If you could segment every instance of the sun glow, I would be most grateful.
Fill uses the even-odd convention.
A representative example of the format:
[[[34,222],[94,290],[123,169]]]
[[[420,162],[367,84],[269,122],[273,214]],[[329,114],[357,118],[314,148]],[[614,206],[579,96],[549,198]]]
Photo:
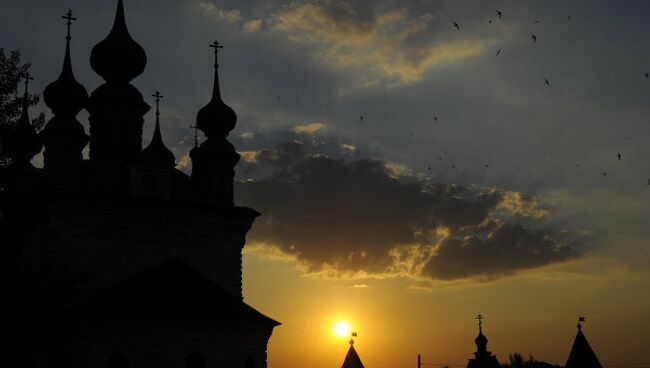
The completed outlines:
[[[333,331],[337,336],[341,337],[348,336],[350,333],[350,325],[348,322],[344,321],[338,321],[333,327]]]

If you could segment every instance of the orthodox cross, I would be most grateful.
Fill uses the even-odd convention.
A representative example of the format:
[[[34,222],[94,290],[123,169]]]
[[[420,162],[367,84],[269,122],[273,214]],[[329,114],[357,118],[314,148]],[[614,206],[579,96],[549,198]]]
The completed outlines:
[[[578,319],[578,326],[577,324],[578,329],[581,329],[583,321],[584,322],[586,322],[586,317],[579,316]]]
[[[151,96],[156,98],[156,115],[158,118],[160,114],[159,111],[159,105],[160,99],[164,97],[164,96],[161,95],[159,91],[157,91]]]
[[[215,58],[215,67],[218,67],[218,62],[217,60],[219,49],[222,49],[223,47],[219,42],[215,40],[212,44],[209,45],[209,47],[214,48]]]
[[[477,314],[479,315],[475,318],[478,320],[479,328],[479,332],[482,332],[482,321],[484,318],[481,314]]]
[[[23,73],[20,77],[25,79],[25,95],[29,94],[28,93],[28,89],[29,81],[35,79],[28,74],[30,73]]]
[[[67,20],[66,24],[67,26],[67,33],[66,40],[68,40],[68,42],[71,38],[70,32],[72,21],[77,20],[77,18],[73,17],[73,14],[70,8],[68,11],[62,18]]]
[[[198,126],[194,125],[189,125],[188,127],[194,130],[194,143],[195,147],[198,147]]]

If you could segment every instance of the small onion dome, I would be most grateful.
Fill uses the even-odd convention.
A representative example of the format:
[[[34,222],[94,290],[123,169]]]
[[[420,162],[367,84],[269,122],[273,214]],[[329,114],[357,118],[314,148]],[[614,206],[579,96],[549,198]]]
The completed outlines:
[[[147,60],[144,49],[135,41],[131,37],[126,26],[124,11],[123,0],[118,0],[118,4],[113,27],[107,37],[102,41],[95,45],[91,52],[90,61],[92,67],[94,71],[105,79],[109,83],[128,83],[143,72],[145,68]]]
[[[157,121],[151,142],[140,154],[138,158],[138,162],[143,163],[149,163],[160,164],[164,166],[173,167],[175,166],[175,156],[165,145],[162,139],[159,121]]]
[[[10,157],[20,165],[28,162],[42,150],[42,143],[37,134],[32,127],[28,113],[28,97],[25,93],[22,109],[22,112],[18,123],[16,127],[10,135],[9,139],[6,145]]]
[[[485,335],[482,334],[482,332],[479,332],[479,335],[476,337],[475,342],[477,346],[477,351],[485,351],[487,348],[488,340]]]
[[[47,86],[43,93],[44,103],[57,115],[70,115],[74,116],[85,107],[88,96],[86,89],[79,83],[75,80],[72,69],[71,62],[69,41],[67,41],[66,46],[64,61],[61,73],[58,79]]]
[[[233,130],[237,120],[237,116],[234,110],[229,106],[225,104],[221,98],[219,82],[218,67],[218,63],[216,60],[215,65],[214,83],[212,97],[209,103],[198,112],[196,120],[198,128],[205,133],[206,137],[224,138],[228,136],[229,132]],[[219,47],[217,42],[210,47],[215,47],[215,59],[216,59]]]

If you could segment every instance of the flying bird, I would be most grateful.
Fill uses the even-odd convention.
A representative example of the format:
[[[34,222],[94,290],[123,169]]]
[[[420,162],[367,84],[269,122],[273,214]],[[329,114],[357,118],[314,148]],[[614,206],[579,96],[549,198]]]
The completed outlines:
[[[617,153],[617,161],[620,161],[622,157],[623,156],[619,153]]]
[[[567,18],[568,22],[569,21],[572,19],[572,15],[568,15]]]
[[[500,20],[502,17],[502,12],[498,10],[495,11],[499,18]]]
[[[645,72],[641,74],[646,78],[650,78],[650,74],[648,72]]]
[[[491,20],[490,18],[489,23],[492,24],[492,19]]]
[[[603,177],[607,177],[607,173],[606,172],[602,172]]]
[[[533,23],[538,23],[541,21],[539,20],[534,20]]]
[[[648,186],[650,186],[650,176],[648,179]]]
[[[438,122],[436,121],[438,121],[438,117],[436,116],[433,117],[434,121]]]
[[[485,167],[488,168],[490,166],[487,164],[485,164]]]
[[[427,167],[428,170],[431,170],[431,166],[429,164]]]
[[[548,79],[546,78],[544,78],[544,83],[548,86],[550,87],[550,83]]]
[[[533,42],[536,42],[537,40],[537,36],[535,34],[531,34],[531,38]]]
[[[501,51],[501,49],[499,48],[496,54],[496,56],[500,55]]]
[[[459,31],[460,29],[458,23],[454,21],[452,21],[453,27],[454,27]]]
[[[361,115],[359,115],[359,121],[363,121],[364,117]]]

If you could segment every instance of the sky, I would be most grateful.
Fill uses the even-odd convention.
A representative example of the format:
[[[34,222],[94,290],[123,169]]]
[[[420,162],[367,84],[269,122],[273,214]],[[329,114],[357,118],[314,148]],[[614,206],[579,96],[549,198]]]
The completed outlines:
[[[216,39],[225,46],[219,56],[222,99],[236,110],[239,119],[229,138],[241,154],[235,189],[236,204],[262,211],[248,236],[243,268],[245,301],[283,324],[272,335],[268,348],[268,367],[330,367],[342,364],[349,339],[332,333],[333,323],[345,319],[358,334],[355,347],[367,367],[401,367],[415,364],[418,352],[426,364],[464,366],[475,350],[476,314],[482,313],[490,350],[503,362],[510,352],[530,353],[538,359],[564,365],[573,340],[578,316],[587,316],[584,332],[600,359],[608,368],[647,361],[647,345],[650,340],[650,226],[650,80],[642,74],[650,71],[648,1],[371,1],[337,0],[305,1],[125,0],[127,23],[132,36],[147,50],[147,70],[132,82],[153,106],[152,92],[159,90],[165,96],[161,102],[161,123],[165,142],[174,151],[179,169],[191,172],[189,157],[196,114],[210,99],[214,59],[209,44]],[[21,50],[23,60],[32,62],[33,92],[38,93],[60,73],[65,41],[64,14],[70,7],[78,19],[72,26],[72,57],[75,76],[90,92],[104,82],[89,67],[90,50],[111,30],[115,1],[79,0],[0,0],[0,48]],[[145,116],[145,145],[153,129],[153,112]],[[87,113],[78,115],[87,128]]]

